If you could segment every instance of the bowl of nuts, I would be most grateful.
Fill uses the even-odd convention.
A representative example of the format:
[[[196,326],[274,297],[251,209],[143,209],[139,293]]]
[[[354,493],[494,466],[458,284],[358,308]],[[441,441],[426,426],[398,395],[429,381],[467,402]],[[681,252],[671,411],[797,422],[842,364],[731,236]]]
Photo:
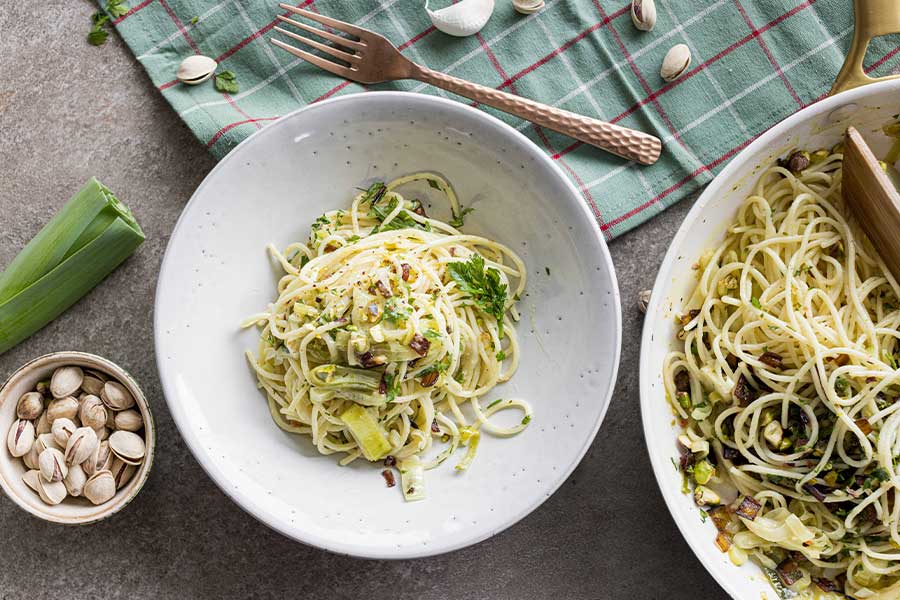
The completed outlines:
[[[6,448],[0,452],[0,486],[13,501],[31,514],[48,521],[70,525],[91,523],[107,518],[129,503],[142,488],[152,465],[155,442],[155,429],[149,406],[139,386],[123,369],[102,357],[80,352],[58,352],[34,359],[16,371],[0,389],[0,431],[6,432]]]

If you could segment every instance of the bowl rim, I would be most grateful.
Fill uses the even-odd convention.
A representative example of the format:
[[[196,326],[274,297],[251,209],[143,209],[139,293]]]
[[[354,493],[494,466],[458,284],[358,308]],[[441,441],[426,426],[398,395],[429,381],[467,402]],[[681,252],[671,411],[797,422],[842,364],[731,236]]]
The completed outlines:
[[[669,489],[662,474],[671,470],[670,453],[655,452],[662,441],[651,436],[651,416],[659,407],[650,382],[659,372],[661,365],[647,364],[650,359],[649,347],[654,343],[653,339],[655,319],[652,315],[658,314],[666,297],[672,277],[672,270],[684,242],[702,223],[703,215],[708,204],[722,195],[739,170],[759,151],[771,146],[774,141],[798,125],[846,104],[860,101],[886,88],[900,88],[900,80],[886,80],[869,84],[831,96],[810,105],[792,114],[765,131],[738,153],[707,186],[695,202],[673,238],[658,271],[652,290],[641,337],[641,353],[639,363],[639,391],[643,433],[654,476],[667,508],[682,536],[698,560],[723,589],[734,598],[755,599],[755,595],[746,593],[734,576],[721,565],[704,560],[699,548],[701,543],[712,544],[711,540],[699,539],[695,532],[700,531],[695,514],[690,518],[677,508],[676,500],[683,496],[680,490]]]
[[[122,367],[108,359],[95,354],[79,351],[58,351],[39,356],[28,361],[15,370],[0,386],[0,406],[7,400],[6,395],[11,384],[36,369],[44,369],[59,361],[77,360],[90,363],[92,368],[103,371],[127,387],[134,397],[145,420],[144,426],[146,451],[145,458],[129,485],[127,493],[117,500],[90,507],[92,514],[85,516],[58,516],[52,513],[56,507],[48,505],[48,514],[39,512],[30,505],[22,501],[5,477],[0,476],[0,486],[8,498],[21,508],[33,516],[48,522],[69,526],[87,525],[99,522],[113,516],[133,501],[145,485],[152,467],[155,455],[156,431],[152,410],[140,386],[132,375]],[[5,454],[3,460],[18,460]],[[103,512],[93,513],[99,508]]]
[[[575,186],[550,157],[522,133],[494,116],[460,102],[435,96],[401,91],[373,91],[344,95],[304,106],[283,116],[266,127],[251,134],[226,156],[208,173],[185,206],[170,236],[160,269],[154,302],[154,336],[156,360],[164,396],[177,428],[197,462],[219,489],[242,509],[263,524],[291,539],[338,554],[374,559],[408,559],[439,555],[473,545],[498,534],[526,517],[558,490],[580,463],[593,443],[610,405],[615,388],[621,355],[622,325],[621,303],[615,268],[604,236],[598,223]],[[566,187],[570,196],[590,223],[600,247],[600,259],[608,270],[612,284],[615,353],[609,382],[599,417],[583,446],[579,449],[576,459],[566,466],[549,493],[536,495],[535,499],[518,513],[507,515],[499,525],[479,536],[445,546],[434,544],[421,549],[406,548],[400,551],[359,546],[310,535],[303,531],[291,531],[277,520],[258,510],[251,495],[229,484],[226,475],[220,472],[191,429],[182,407],[172,399],[177,397],[172,375],[162,359],[160,350],[164,328],[157,309],[162,286],[172,262],[171,243],[185,226],[185,214],[216,174],[238,158],[240,148],[249,145],[259,137],[289,125],[297,115],[337,104],[367,103],[376,97],[382,99],[439,105],[464,116],[483,121],[505,132],[513,142],[524,148],[533,158],[548,167]]]

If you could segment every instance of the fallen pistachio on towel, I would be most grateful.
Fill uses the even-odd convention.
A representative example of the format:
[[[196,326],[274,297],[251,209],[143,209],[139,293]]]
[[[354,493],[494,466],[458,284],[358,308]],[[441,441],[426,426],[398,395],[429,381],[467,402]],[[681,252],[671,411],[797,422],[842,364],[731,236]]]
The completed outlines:
[[[513,0],[513,7],[519,13],[527,15],[535,13],[543,9],[545,4],[544,0]]]
[[[691,53],[689,47],[685,44],[678,44],[670,49],[664,57],[660,73],[661,77],[668,82],[674,81],[686,72],[691,63]]]
[[[187,85],[196,85],[206,81],[215,73],[218,64],[214,59],[201,55],[193,55],[184,59],[180,65],[176,75],[178,80]]]
[[[650,31],[654,28],[656,21],[656,10],[654,0],[632,0],[631,7],[631,12],[632,20],[636,28],[643,31]]]
[[[101,373],[83,370],[75,365],[57,368],[48,382],[41,382],[39,391],[30,391],[21,396],[16,408],[18,418],[12,424],[7,437],[8,452],[14,457],[22,459],[28,469],[22,479],[46,504],[57,505],[69,496],[81,496],[95,504],[101,504],[113,498],[116,492],[130,480],[145,458],[144,422],[140,411],[134,408],[134,398],[125,386]],[[107,442],[108,427],[113,429]]]

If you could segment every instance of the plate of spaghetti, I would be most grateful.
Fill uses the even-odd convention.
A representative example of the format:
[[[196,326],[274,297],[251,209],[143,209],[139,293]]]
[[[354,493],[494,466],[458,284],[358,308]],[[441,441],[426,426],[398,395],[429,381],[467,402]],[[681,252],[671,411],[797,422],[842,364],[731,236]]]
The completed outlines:
[[[155,313],[157,363],[168,406],[185,441],[207,474],[241,507],[267,525],[299,541],[336,552],[374,558],[407,558],[447,552],[489,538],[526,516],[557,489],[584,456],[603,420],[615,380],[621,335],[619,299],[612,264],[597,222],[577,191],[547,155],[513,129],[482,112],[454,102],[421,95],[383,92],[352,95],[319,103],[278,120],[244,141],[211,172],[188,204],[168,245],[158,285]]]

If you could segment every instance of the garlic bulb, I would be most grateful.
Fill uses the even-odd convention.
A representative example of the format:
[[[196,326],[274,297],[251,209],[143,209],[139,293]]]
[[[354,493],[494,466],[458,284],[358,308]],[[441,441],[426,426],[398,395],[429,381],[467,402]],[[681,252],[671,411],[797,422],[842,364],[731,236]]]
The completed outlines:
[[[425,9],[435,27],[442,32],[459,37],[463,37],[475,34],[483,28],[494,11],[494,0],[461,0],[457,3],[435,11],[430,10],[426,0]]]

